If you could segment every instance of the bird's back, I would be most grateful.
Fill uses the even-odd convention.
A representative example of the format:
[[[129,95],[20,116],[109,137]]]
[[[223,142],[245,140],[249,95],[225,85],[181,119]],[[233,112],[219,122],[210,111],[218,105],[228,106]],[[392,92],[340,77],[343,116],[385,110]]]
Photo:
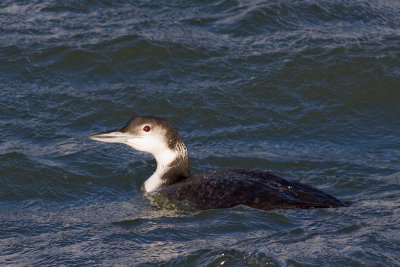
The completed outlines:
[[[307,208],[324,208],[346,206],[343,202],[324,192],[311,186],[297,182],[288,180],[272,173],[255,170],[227,169],[209,171],[192,176],[182,181],[159,189],[152,195],[157,195],[159,199],[165,199],[177,204],[191,207],[202,210],[220,208],[227,208],[242,205],[265,210],[276,209]]]

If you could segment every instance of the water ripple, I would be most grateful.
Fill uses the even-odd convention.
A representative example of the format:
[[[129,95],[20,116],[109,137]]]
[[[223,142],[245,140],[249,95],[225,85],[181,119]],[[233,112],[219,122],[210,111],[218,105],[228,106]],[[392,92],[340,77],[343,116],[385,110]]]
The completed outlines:
[[[295,266],[300,265],[398,265],[400,243],[397,234],[400,222],[399,201],[400,145],[399,140],[400,72],[398,43],[400,39],[400,5],[393,1],[287,1],[283,0],[263,1],[131,1],[127,0],[75,1],[6,1],[0,3],[0,209],[0,264],[22,265],[28,262],[33,265],[251,265]],[[88,139],[89,134],[122,126],[132,115],[149,114],[165,117],[174,124],[187,144],[193,174],[212,168],[239,167],[269,170],[316,186],[354,204],[345,209],[264,212],[243,207],[199,212],[160,210],[152,206],[142,192],[143,181],[154,171],[156,164],[151,156],[120,145],[101,145]]]

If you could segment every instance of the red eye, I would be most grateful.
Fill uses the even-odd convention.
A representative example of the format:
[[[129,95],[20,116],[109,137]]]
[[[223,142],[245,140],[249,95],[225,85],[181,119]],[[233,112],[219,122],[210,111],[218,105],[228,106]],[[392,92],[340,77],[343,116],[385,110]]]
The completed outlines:
[[[147,126],[144,126],[143,131],[148,132],[150,131],[151,127],[149,125],[145,125]]]

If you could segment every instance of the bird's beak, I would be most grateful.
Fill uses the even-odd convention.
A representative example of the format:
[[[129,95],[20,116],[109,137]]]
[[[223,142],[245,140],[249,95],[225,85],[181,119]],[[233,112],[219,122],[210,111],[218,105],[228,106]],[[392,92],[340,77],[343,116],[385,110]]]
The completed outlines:
[[[91,135],[90,138],[93,140],[110,143],[126,143],[128,139],[132,138],[133,137],[132,134],[126,133],[121,132],[120,129],[116,129],[114,130],[103,132],[96,134]]]

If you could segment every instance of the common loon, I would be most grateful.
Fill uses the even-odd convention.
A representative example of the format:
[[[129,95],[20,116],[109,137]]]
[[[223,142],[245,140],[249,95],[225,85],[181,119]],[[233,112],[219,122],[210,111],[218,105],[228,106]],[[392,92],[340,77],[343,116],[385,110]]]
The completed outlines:
[[[347,204],[328,194],[311,186],[298,182],[288,180],[272,173],[257,170],[229,169],[213,170],[190,176],[188,153],[185,145],[175,128],[164,119],[151,116],[134,116],[121,128],[92,135],[89,137],[94,140],[111,143],[121,143],[126,144],[137,150],[150,153],[155,157],[157,164],[156,171],[144,183],[145,190],[151,195],[156,194],[176,203],[180,203],[200,210],[232,207],[243,204],[250,207],[264,210],[277,209],[306,208],[325,208],[346,206]]]

